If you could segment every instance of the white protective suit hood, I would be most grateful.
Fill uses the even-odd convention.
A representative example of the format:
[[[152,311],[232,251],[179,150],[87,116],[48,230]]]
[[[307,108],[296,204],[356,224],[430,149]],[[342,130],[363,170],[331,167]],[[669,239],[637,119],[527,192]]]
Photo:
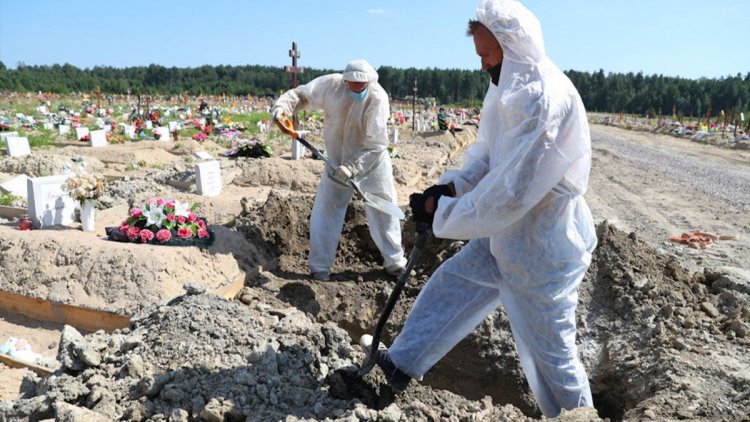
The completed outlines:
[[[375,83],[378,79],[378,75],[375,69],[365,60],[355,60],[348,63],[343,73],[343,78],[345,81]]]
[[[545,55],[541,27],[537,18],[517,0],[505,0],[499,1],[483,0],[477,8],[477,20],[492,32],[502,47],[504,59],[510,60],[521,63],[532,64],[539,62]]]

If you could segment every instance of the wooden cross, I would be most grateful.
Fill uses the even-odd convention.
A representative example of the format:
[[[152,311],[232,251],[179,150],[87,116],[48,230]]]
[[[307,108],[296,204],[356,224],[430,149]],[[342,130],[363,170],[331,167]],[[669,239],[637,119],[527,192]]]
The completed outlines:
[[[285,72],[292,74],[292,78],[291,87],[293,89],[297,87],[298,83],[297,75],[304,72],[304,68],[297,66],[297,60],[301,55],[297,48],[296,42],[292,42],[292,48],[289,52],[289,56],[292,58],[292,66],[285,66]],[[296,112],[293,117],[293,127],[297,129],[299,125],[298,118]]]
[[[97,103],[97,109],[101,108],[100,107],[101,91],[99,86],[97,86],[97,88],[95,92],[96,93]]]

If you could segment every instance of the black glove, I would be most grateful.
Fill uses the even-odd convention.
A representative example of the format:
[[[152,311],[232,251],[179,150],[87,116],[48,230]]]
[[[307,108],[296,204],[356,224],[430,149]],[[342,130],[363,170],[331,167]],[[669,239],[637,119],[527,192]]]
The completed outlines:
[[[426,196],[431,196],[435,198],[435,207],[437,207],[437,202],[441,196],[447,196],[452,197],[453,195],[451,188],[446,184],[440,185],[434,185],[425,190],[423,193]]]
[[[410,196],[410,203],[409,203],[412,213],[414,221],[424,223],[428,223],[432,225],[434,218],[434,213],[430,213],[426,212],[425,207],[425,200],[429,197],[424,194],[419,193],[415,193]]]

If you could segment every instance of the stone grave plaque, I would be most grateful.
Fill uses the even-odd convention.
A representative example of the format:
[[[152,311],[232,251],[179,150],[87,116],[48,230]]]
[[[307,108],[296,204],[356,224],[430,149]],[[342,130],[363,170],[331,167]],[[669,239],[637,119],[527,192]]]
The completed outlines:
[[[70,176],[68,175],[57,175],[35,178],[31,178],[27,181],[28,193],[28,213],[32,221],[32,227],[38,229],[58,225],[64,225],[74,222],[76,205],[76,201],[63,189],[63,185]]]
[[[90,138],[90,146],[95,147],[105,147],[109,145],[106,138],[106,131],[102,130],[91,131]]]
[[[153,129],[154,133],[158,133],[160,135],[158,140],[161,141],[170,141],[171,139],[169,129],[166,127],[158,127]]]
[[[19,136],[18,132],[0,132],[0,140],[1,142],[5,142],[6,138],[11,137],[17,137]]]
[[[71,128],[69,125],[59,125],[58,129],[60,135],[65,135],[69,133]]]
[[[80,141],[81,140],[85,137],[85,136],[90,135],[89,130],[87,127],[78,127],[76,128],[75,129],[76,135],[76,139]]]
[[[219,161],[213,160],[199,163],[195,165],[197,193],[204,196],[218,196],[222,191],[222,181]]]
[[[0,183],[0,191],[6,192],[18,197],[26,198],[28,193],[28,182],[29,178],[26,174],[22,174],[4,182]]]
[[[28,140],[26,137],[6,137],[7,151],[9,156],[14,157],[19,157],[32,154],[31,152]]]
[[[135,139],[136,135],[135,134],[135,126],[129,125],[125,125],[124,128],[124,135],[129,139]]]

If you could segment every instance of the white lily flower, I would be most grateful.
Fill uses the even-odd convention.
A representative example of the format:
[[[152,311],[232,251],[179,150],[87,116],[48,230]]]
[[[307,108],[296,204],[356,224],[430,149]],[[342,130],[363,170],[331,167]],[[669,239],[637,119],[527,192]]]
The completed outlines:
[[[157,229],[162,227],[162,222],[166,217],[163,211],[163,206],[158,206],[154,203],[151,203],[148,210],[143,209],[144,214],[147,218],[147,225],[156,225]]]
[[[174,202],[174,215],[177,217],[181,216],[188,217],[189,213],[190,213],[190,204],[188,203],[182,203],[176,200]]]

